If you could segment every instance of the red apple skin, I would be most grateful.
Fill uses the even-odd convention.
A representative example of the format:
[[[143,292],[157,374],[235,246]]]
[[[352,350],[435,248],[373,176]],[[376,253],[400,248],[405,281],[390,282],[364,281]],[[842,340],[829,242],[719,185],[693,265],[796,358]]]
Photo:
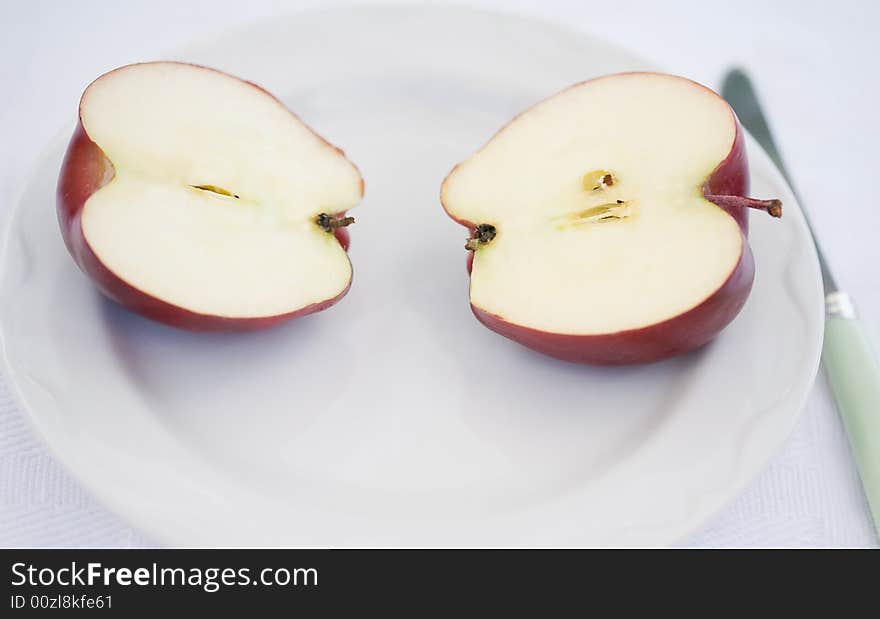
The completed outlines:
[[[531,349],[565,361],[594,365],[621,365],[656,362],[697,349],[711,340],[737,316],[747,300],[753,283],[755,271],[754,258],[747,240],[749,208],[734,209],[722,207],[737,222],[743,235],[740,259],[723,284],[702,302],[686,312],[662,322],[641,328],[600,335],[572,335],[541,331],[506,321],[503,317],[485,311],[471,304],[472,312],[481,323],[493,331]],[[736,126],[734,142],[727,156],[706,179],[703,185],[703,195],[726,195],[747,196],[749,188],[748,163],[743,132],[738,121],[731,111]],[[451,217],[473,232],[476,224],[453,217],[450,212]],[[469,274],[473,263],[473,252],[469,252],[467,265]]]
[[[754,261],[748,246],[744,245],[745,250],[736,267],[723,285],[703,302],[690,310],[671,319],[642,328],[601,335],[569,335],[545,332],[508,322],[473,305],[471,309],[478,320],[491,330],[534,350],[565,361],[598,365],[619,365],[654,362],[691,351],[707,343],[735,318],[744,304],[751,289],[754,273]]]
[[[246,331],[267,328],[297,317],[324,310],[338,302],[350,289],[351,283],[338,295],[330,299],[309,305],[292,312],[271,316],[251,318],[237,318],[197,313],[164,301],[134,287],[106,267],[90,247],[83,233],[81,224],[82,212],[89,197],[111,181],[115,173],[111,162],[96,143],[91,140],[83,126],[80,116],[65,155],[58,180],[56,202],[59,224],[66,247],[78,266],[104,295],[128,309],[144,317],[170,326],[193,331]],[[350,244],[348,229],[340,228],[334,231],[339,244],[347,251]],[[258,89],[266,91],[253,83],[245,82]],[[343,151],[330,145],[343,156]],[[361,180],[361,196],[365,186]]]

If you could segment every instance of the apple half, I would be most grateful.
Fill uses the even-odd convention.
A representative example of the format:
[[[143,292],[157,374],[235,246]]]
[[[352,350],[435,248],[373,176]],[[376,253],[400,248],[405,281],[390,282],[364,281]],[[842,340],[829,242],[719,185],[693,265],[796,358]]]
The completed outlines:
[[[685,78],[655,73],[626,73],[606,76],[574,85],[517,116],[473,156],[456,166],[441,185],[441,203],[449,215],[472,231],[468,240],[471,308],[486,327],[535,350],[568,361],[596,364],[625,364],[655,361],[695,349],[710,340],[735,318],[749,295],[756,267],[747,240],[749,208],[781,216],[780,201],[748,199],[748,168],[742,130],[730,106],[713,91]]]
[[[228,330],[260,328],[329,307],[348,292],[352,276],[345,226],[354,221],[344,213],[361,201],[364,180],[342,151],[322,139],[274,97],[256,85],[210,68],[175,62],[154,62],[126,66],[102,75],[87,87],[80,102],[78,120],[58,180],[57,211],[63,237],[72,258],[106,296],[141,315],[173,326],[195,330]]]

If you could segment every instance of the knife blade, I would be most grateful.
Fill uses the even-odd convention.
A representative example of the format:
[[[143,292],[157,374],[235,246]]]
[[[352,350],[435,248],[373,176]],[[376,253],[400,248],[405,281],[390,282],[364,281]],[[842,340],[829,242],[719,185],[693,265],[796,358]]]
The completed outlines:
[[[734,110],[742,124],[764,149],[786,179],[803,213],[818,254],[825,295],[826,320],[822,361],[840,414],[847,432],[869,508],[872,514],[876,532],[880,533],[880,369],[863,324],[858,317],[849,295],[838,286],[826,258],[819,245],[813,228],[775,142],[751,81],[742,69],[732,69],[726,73],[720,93]]]

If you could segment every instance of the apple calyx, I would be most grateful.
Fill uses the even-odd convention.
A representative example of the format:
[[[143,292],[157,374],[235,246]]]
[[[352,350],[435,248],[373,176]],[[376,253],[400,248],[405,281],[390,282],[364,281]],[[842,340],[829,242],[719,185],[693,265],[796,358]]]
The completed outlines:
[[[494,239],[497,233],[495,226],[490,224],[480,224],[474,227],[472,235],[467,241],[465,245],[465,248],[470,251],[474,251],[483,245],[486,245]]]
[[[775,199],[763,200],[733,195],[721,195],[703,194],[706,199],[724,208],[750,208],[765,211],[773,217],[779,219],[782,215],[782,201]]]
[[[315,220],[315,223],[326,232],[331,233],[337,229],[342,227],[346,227],[354,223],[355,219],[350,216],[342,217],[338,217],[324,213],[320,213]]]

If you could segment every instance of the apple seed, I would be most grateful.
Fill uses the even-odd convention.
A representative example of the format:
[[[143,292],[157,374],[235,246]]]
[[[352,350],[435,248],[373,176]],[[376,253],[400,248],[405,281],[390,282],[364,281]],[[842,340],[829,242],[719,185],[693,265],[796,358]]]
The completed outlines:
[[[582,178],[582,185],[584,189],[592,191],[597,191],[614,185],[615,180],[612,174],[606,170],[594,170],[586,173]]]
[[[631,202],[618,199],[614,202],[600,205],[586,209],[572,215],[576,224],[585,223],[603,223],[611,221],[617,221],[625,219],[633,214]]]
[[[229,197],[232,197],[236,199],[240,199],[240,196],[229,191],[223,188],[208,184],[202,185],[191,185],[191,187],[197,189]]]

